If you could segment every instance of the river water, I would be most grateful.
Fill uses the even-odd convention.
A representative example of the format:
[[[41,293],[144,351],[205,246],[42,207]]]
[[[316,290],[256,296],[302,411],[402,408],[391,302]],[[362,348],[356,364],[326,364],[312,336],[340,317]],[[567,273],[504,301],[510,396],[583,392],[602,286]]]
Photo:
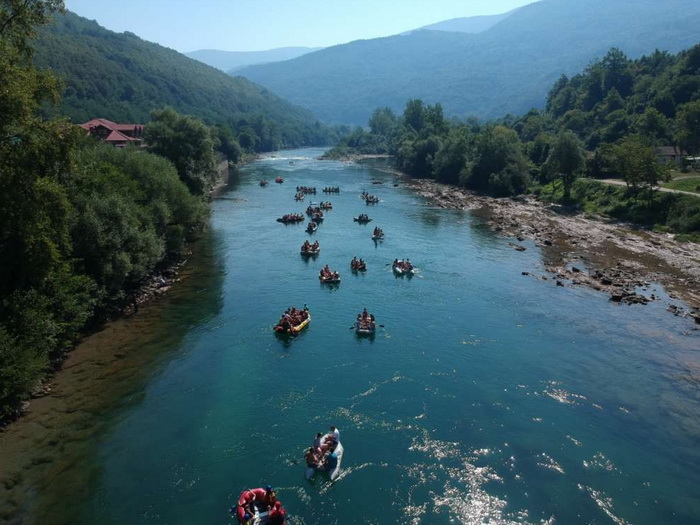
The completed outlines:
[[[658,286],[648,289],[662,299],[645,306],[615,305],[601,293],[544,280],[544,254],[530,242],[520,253],[470,213],[433,208],[390,174],[355,164],[316,160],[321,150],[282,151],[250,164],[213,205],[211,234],[200,242],[195,275],[175,289],[169,297],[88,340],[57,384],[53,398],[37,401],[31,415],[0,437],[13,468],[5,470],[5,517],[10,521],[52,523],[228,523],[227,510],[243,488],[272,484],[296,524],[599,523],[700,523],[700,336],[691,323],[664,312],[670,300]],[[338,425],[345,451],[340,480],[304,479],[303,451],[315,434]],[[280,225],[274,218],[327,199],[335,206],[312,237],[299,225]],[[277,339],[270,329],[285,308],[307,304],[313,317],[308,329],[292,340]],[[358,338],[350,326],[365,306],[382,326],[372,339]],[[410,258],[419,271],[411,278],[393,276],[390,264],[394,258]],[[341,272],[342,283],[332,288],[319,284],[318,271],[325,264]],[[317,259],[302,260],[298,249],[305,238],[320,240],[321,254]],[[315,186],[319,192],[300,203],[293,201],[295,185]],[[369,271],[355,276],[348,269],[352,256],[365,258]],[[358,197],[363,189],[380,197],[381,203],[369,207]],[[384,242],[373,243],[370,232],[375,224],[387,232]],[[367,226],[352,222],[352,217],[364,212],[375,220]],[[260,187],[257,180],[278,175],[286,182]],[[340,195],[320,193],[323,186],[341,186]]]

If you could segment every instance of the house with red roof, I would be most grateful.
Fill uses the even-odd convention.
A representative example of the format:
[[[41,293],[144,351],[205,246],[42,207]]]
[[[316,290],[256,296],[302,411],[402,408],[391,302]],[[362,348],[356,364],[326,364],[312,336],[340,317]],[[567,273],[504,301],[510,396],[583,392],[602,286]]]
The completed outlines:
[[[94,119],[79,125],[88,132],[88,134],[95,137],[116,147],[124,147],[130,144],[137,146],[142,146],[144,126],[137,124],[120,124],[104,119]]]

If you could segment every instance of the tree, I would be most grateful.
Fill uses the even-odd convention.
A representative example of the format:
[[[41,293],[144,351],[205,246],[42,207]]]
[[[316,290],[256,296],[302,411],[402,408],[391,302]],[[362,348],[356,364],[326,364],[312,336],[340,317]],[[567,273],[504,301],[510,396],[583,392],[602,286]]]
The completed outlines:
[[[670,166],[659,163],[653,147],[640,136],[629,135],[622,140],[612,148],[615,161],[615,167],[630,189],[635,193],[645,190],[650,200],[659,181],[668,180],[670,175]]]
[[[211,131],[215,141],[215,149],[223,154],[227,160],[233,163],[237,163],[242,155],[241,147],[233,134],[230,127],[220,124],[214,126]]]
[[[32,53],[29,42],[34,33],[34,25],[47,22],[50,12],[62,8],[62,2],[50,1],[26,1],[12,0],[3,2],[0,12],[0,128],[0,297],[18,288],[27,288],[42,282],[68,251],[68,233],[65,218],[69,212],[69,205],[58,179],[69,170],[70,162],[69,155],[70,145],[76,136],[74,130],[63,121],[46,121],[37,116],[43,101],[55,101],[58,96],[58,82],[50,74],[37,71],[31,64]]]
[[[566,130],[559,133],[554,142],[551,148],[549,156],[546,162],[546,168],[548,172],[561,179],[564,187],[564,201],[570,200],[570,192],[571,186],[585,163],[584,151],[582,146],[575,134],[570,131]]]
[[[669,121],[663,114],[653,107],[647,107],[642,115],[639,115],[634,124],[634,128],[636,132],[652,141],[652,143],[657,144],[668,139],[670,131]]]
[[[51,13],[63,9],[63,2],[52,0],[4,0],[0,6],[0,144],[0,420],[20,401],[49,363],[52,351],[61,346],[74,335],[75,324],[91,313],[90,279],[72,278],[66,261],[70,255],[69,218],[72,211],[63,183],[70,178],[72,149],[77,139],[75,128],[60,120],[44,120],[38,115],[41,106],[58,100],[59,83],[54,77],[33,67],[31,42],[36,26],[47,22]],[[78,293],[81,287],[87,294]]]
[[[369,121],[370,133],[381,136],[388,139],[392,137],[395,132],[398,121],[393,111],[387,107],[375,109]]]
[[[680,107],[675,120],[676,128],[676,142],[691,155],[695,155],[700,152],[700,100],[685,104]]]
[[[487,126],[477,138],[475,143],[473,160],[469,164],[462,181],[467,187],[478,191],[487,192],[499,196],[505,196],[524,192],[527,188],[529,177],[529,164],[523,152],[521,143],[515,131],[501,126]]]
[[[421,99],[412,99],[407,102],[403,115],[403,122],[404,126],[418,133],[423,129],[425,122],[425,108]]]
[[[469,133],[467,127],[461,126],[451,130],[435,156],[433,164],[433,176],[437,181],[450,184],[458,184],[461,175],[463,175],[466,168],[469,149]]]
[[[374,111],[369,121],[370,135],[371,135],[370,146],[374,153],[388,153],[394,150],[397,131],[398,129],[398,120],[392,109],[385,107]]]
[[[2,42],[3,52],[11,49],[24,58],[30,58],[33,52],[29,43],[36,35],[36,27],[47,23],[51,15],[55,12],[65,12],[64,2],[60,0],[3,0],[0,10],[0,42]]]
[[[538,166],[540,166],[544,164],[549,155],[549,151],[554,140],[554,136],[546,132],[538,134],[534,139],[526,144],[526,152],[531,162]]]
[[[188,187],[193,195],[202,195],[213,182],[216,174],[216,164],[214,154],[214,141],[208,128],[202,121],[193,117],[181,115],[171,108],[166,108],[161,110],[154,110],[151,115],[152,120],[146,127],[144,134],[149,150],[168,159],[174,164],[181,179]]]
[[[603,70],[603,88],[606,93],[614,89],[624,96],[628,95],[631,89],[632,83],[632,77],[628,71],[628,67],[630,62],[626,55],[618,48],[612,47],[601,61],[601,65]]]

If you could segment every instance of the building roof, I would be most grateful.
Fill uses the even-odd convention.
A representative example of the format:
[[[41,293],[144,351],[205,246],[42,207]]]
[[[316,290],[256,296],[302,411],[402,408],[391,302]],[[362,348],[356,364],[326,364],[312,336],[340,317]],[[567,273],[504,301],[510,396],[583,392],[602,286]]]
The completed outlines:
[[[140,139],[136,139],[125,135],[119,131],[113,129],[110,134],[104,139],[107,142],[119,142],[140,141]]]
[[[86,130],[90,135],[95,134],[95,130],[102,128],[110,131],[106,136],[102,133],[99,134],[105,142],[111,143],[116,145],[119,144],[133,143],[140,144],[142,141],[141,135],[143,130],[143,125],[137,124],[118,124],[106,119],[98,118],[78,125]],[[135,137],[129,135],[137,135]]]
[[[97,119],[93,119],[85,123],[79,124],[83,129],[89,130],[94,127],[102,126],[106,128],[111,130],[122,131],[130,131],[138,127],[143,127],[142,125],[136,124],[119,124],[106,119],[99,118]]]
[[[657,147],[654,151],[659,155],[668,156],[687,155],[687,152],[674,146],[665,146],[661,147]]]

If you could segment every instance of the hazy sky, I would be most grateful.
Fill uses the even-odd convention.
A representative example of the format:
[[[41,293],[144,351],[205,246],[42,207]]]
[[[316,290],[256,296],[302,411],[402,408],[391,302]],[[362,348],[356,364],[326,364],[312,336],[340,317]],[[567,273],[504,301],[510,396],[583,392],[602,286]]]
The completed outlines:
[[[437,22],[454,18],[502,13],[531,2],[535,0],[65,0],[66,7],[78,15],[94,20],[104,27],[117,32],[130,31],[144,39],[184,52],[202,49],[217,49],[231,51],[256,51],[291,46],[323,47],[355,40],[388,36]]]

